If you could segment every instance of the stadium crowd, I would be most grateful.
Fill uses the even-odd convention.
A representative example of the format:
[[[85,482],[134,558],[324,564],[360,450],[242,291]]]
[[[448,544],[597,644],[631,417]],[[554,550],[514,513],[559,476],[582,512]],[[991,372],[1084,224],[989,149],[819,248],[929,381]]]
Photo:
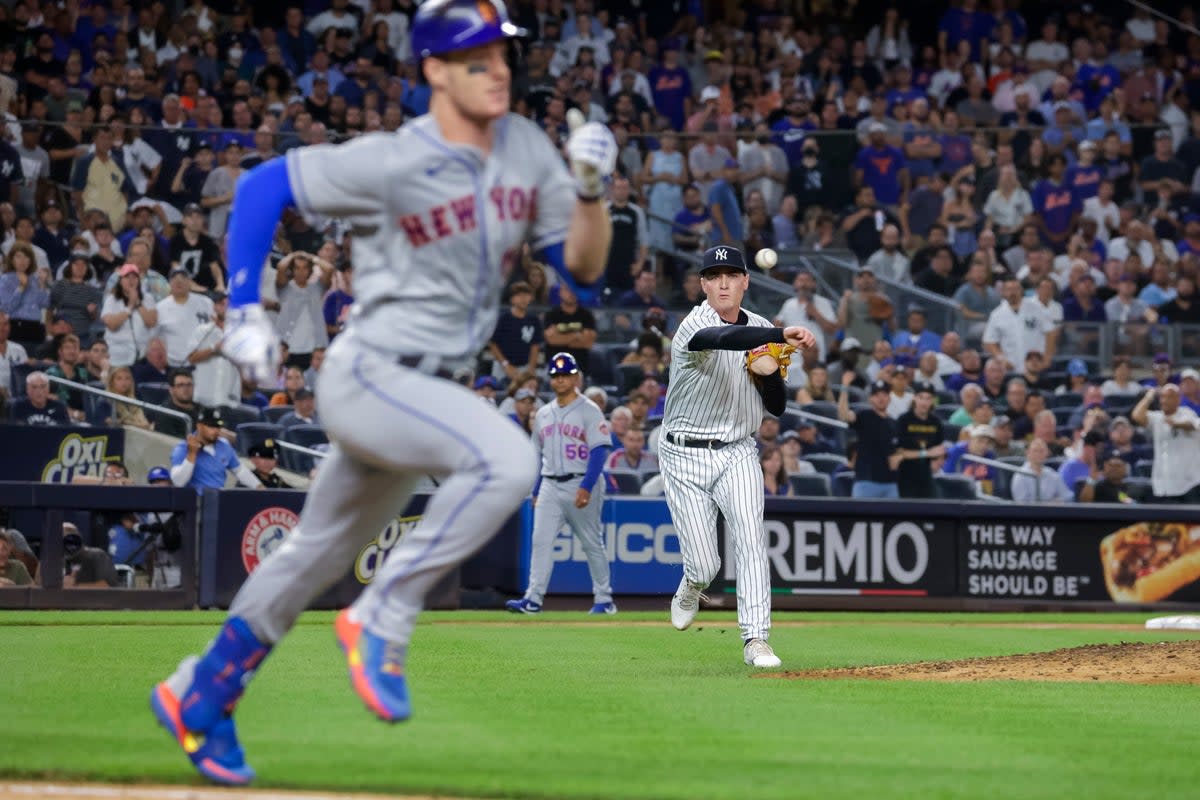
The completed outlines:
[[[1196,356],[1200,264],[1200,41],[1191,4],[1161,4],[1178,25],[1132,4],[955,0],[921,22],[890,1],[509,0],[512,16],[531,33],[514,57],[514,107],[563,143],[571,107],[611,126],[622,148],[609,202],[614,233],[603,295],[586,306],[528,251],[515,263],[498,328],[467,383],[526,429],[546,393],[540,365],[548,353],[571,351],[612,424],[611,490],[655,493],[657,422],[662,416],[672,328],[703,296],[688,257],[713,244],[848,253],[858,266],[851,289],[830,295],[828,277],[780,263],[771,274],[792,285],[794,295],[765,315],[814,330],[819,344],[790,379],[799,412],[764,420],[759,437],[768,493],[991,497],[1024,501],[1196,501],[1200,489],[1200,373],[1160,352],[1144,380],[1135,365],[1161,348],[1163,327],[1180,326],[1183,354]],[[230,0],[67,0],[59,4],[22,0],[0,8],[0,250],[0,401],[16,424],[119,424],[186,436],[184,421],[52,383],[52,377],[82,382],[225,426],[243,457],[267,440],[319,448],[324,441],[312,392],[328,343],[341,331],[353,306],[353,236],[343,221],[288,213],[280,224],[262,288],[288,356],[274,386],[246,385],[220,350],[227,284],[223,237],[239,175],[291,148],[395,129],[426,110],[428,95],[407,47],[413,0],[345,0],[249,6]],[[930,330],[925,306],[897,308],[895,288],[912,286],[940,297],[963,321],[957,330]],[[1117,323],[1121,356],[1102,364],[1082,323]],[[282,451],[284,466],[307,473],[313,459]]]

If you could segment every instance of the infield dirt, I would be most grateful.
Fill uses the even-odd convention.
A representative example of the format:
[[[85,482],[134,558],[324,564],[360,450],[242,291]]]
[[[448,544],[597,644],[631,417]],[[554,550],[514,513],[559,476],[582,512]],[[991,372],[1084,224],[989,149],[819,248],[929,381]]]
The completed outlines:
[[[770,673],[759,677],[803,680],[844,679],[969,682],[978,681],[1028,681],[1103,682],[1137,684],[1200,684],[1200,641],[1181,642],[1097,644],[1036,653],[970,659]]]

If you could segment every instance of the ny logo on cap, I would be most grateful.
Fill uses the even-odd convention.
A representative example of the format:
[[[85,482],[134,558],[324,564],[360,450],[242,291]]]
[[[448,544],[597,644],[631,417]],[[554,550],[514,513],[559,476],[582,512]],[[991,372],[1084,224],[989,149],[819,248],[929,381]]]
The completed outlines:
[[[715,251],[714,255],[717,260],[722,261],[727,260],[727,250],[723,248],[719,248]]]

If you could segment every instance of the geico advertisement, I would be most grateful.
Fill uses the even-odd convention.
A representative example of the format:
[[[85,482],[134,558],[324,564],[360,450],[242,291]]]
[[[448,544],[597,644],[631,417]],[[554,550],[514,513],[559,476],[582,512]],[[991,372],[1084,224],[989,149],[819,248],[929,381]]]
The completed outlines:
[[[954,523],[945,521],[877,520],[857,518],[816,519],[788,516],[769,512],[764,522],[767,557],[772,576],[772,589],[778,593],[814,594],[919,596],[953,594],[955,579]],[[721,577],[731,585],[736,579],[736,537],[739,533],[723,523],[721,538],[723,567]]]
[[[678,538],[665,503],[660,500],[607,498],[603,509],[602,522],[605,550],[610,561],[613,591],[619,594],[671,594],[678,587],[682,561]],[[564,525],[552,543],[553,572],[549,586],[549,593],[591,594],[592,586],[582,542]],[[530,549],[532,545],[532,513],[523,514],[521,580],[527,584]]]

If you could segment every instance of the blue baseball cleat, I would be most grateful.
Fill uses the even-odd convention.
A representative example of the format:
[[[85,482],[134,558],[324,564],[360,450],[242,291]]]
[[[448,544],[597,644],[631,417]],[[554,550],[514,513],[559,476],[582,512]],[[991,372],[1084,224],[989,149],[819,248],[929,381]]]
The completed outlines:
[[[150,699],[151,708],[158,721],[178,742],[198,772],[210,780],[220,784],[239,786],[249,784],[255,777],[255,772],[245,761],[244,753],[237,738],[236,729],[231,715],[224,715],[205,733],[188,730],[183,723],[180,702],[165,682],[157,685],[152,692]]]
[[[335,622],[335,632],[339,643],[346,655],[352,687],[368,708],[384,721],[394,723],[408,719],[412,714],[404,671],[405,650],[367,631],[361,623],[353,621],[347,608],[339,614]]]
[[[542,609],[541,605],[530,600],[524,598],[517,600],[510,600],[505,603],[506,609],[513,613],[534,614],[541,613]]]
[[[618,610],[614,602],[610,601],[603,603],[596,603],[593,605],[588,613],[595,615],[605,614],[610,615],[616,614]]]

